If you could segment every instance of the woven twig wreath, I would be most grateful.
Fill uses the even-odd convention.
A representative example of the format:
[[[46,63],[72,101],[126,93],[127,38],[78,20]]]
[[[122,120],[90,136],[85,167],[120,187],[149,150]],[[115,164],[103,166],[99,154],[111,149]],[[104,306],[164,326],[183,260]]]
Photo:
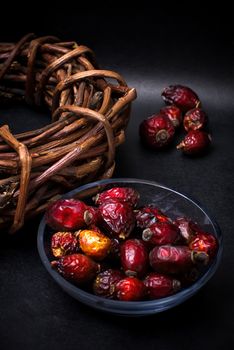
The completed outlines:
[[[88,47],[78,45],[74,42],[60,42],[58,38],[51,36],[35,38],[33,34],[28,34],[16,44],[6,43],[0,43],[0,99],[24,100],[30,105],[38,106],[47,105],[51,111],[52,123],[41,128],[15,135],[11,133],[7,125],[0,126],[0,228],[6,228],[12,233],[18,230],[23,225],[25,220],[45,210],[49,203],[63,193],[80,185],[94,180],[111,177],[114,170],[115,147],[124,142],[124,131],[128,122],[130,111],[130,102],[136,98],[135,89],[130,89],[123,78],[118,74],[112,71],[98,69],[93,53]],[[118,82],[111,85],[110,79]]]

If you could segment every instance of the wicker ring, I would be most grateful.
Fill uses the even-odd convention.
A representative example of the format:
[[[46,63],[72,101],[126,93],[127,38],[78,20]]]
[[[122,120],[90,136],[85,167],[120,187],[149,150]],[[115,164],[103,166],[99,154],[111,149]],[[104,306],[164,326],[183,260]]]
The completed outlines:
[[[131,102],[136,98],[135,90],[128,87],[124,79],[118,74],[112,71],[100,70],[97,65],[92,50],[85,46],[80,46],[75,42],[60,42],[58,38],[51,36],[36,38],[34,34],[28,34],[16,44],[10,43],[0,43],[0,101],[24,101],[31,106],[41,106],[45,105],[51,110],[52,118],[51,123],[39,129],[13,135],[6,124],[0,127],[0,228],[7,229],[10,233],[14,233],[21,228],[26,220],[44,211],[49,204],[65,192],[88,182],[112,176],[114,169],[115,147],[124,142],[124,132],[129,119]],[[118,81],[112,84],[109,79]]]

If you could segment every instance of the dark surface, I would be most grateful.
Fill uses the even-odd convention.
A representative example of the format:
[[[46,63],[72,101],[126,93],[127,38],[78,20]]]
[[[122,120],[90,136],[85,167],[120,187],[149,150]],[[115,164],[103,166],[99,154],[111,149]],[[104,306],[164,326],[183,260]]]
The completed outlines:
[[[77,10],[71,6],[53,13],[48,11],[39,20],[40,10],[36,17],[13,14],[14,29],[10,29],[2,20],[0,24],[1,41],[18,40],[22,35],[32,30],[39,35],[54,34],[65,40],[73,39],[94,49],[101,66],[118,71],[125,77],[129,85],[137,88],[138,98],[134,104],[125,144],[118,149],[115,177],[133,177],[154,180],[191,195],[200,200],[216,218],[221,227],[224,237],[224,252],[222,264],[213,278],[197,295],[180,306],[164,313],[147,318],[127,319],[99,313],[80,304],[64,293],[51,279],[41,264],[36,247],[37,222],[27,225],[17,237],[2,239],[0,246],[0,298],[1,302],[0,323],[0,349],[7,349],[109,349],[113,347],[117,349],[181,349],[231,349],[234,345],[233,322],[234,304],[233,300],[234,290],[233,272],[234,268],[233,209],[233,184],[234,157],[233,146],[234,124],[233,40],[230,15],[232,11],[231,6],[203,11],[197,3],[182,12],[165,6],[155,13],[146,7],[127,12],[122,7],[113,15],[116,4],[110,4],[110,14],[106,15],[100,10],[93,9],[88,16],[85,7]],[[142,148],[138,138],[138,126],[140,122],[164,105],[159,95],[164,86],[174,83],[186,84],[197,92],[210,119],[213,138],[213,147],[207,155],[194,159],[182,156],[174,147],[159,154]],[[48,116],[23,108],[1,109],[0,125],[7,121],[14,130],[29,129],[48,122]]]

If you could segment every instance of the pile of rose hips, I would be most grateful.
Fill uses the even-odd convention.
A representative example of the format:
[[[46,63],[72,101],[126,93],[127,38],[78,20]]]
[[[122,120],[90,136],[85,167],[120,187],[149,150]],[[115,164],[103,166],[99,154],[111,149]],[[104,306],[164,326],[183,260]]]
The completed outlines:
[[[132,188],[124,187],[113,187],[98,194],[94,199],[96,206],[90,206],[79,200],[73,199],[61,199],[51,204],[46,213],[47,224],[54,230],[58,231],[51,236],[51,252],[56,259],[50,263],[63,277],[79,286],[91,288],[92,292],[96,295],[107,298],[125,301],[150,300],[168,296],[193,283],[207,264],[216,256],[218,245],[216,238],[211,234],[203,231],[196,223],[185,217],[180,217],[173,221],[159,209],[152,204],[137,208],[139,193]]]
[[[153,115],[141,123],[139,129],[141,139],[146,145],[153,149],[160,149],[169,145],[172,141],[175,135],[175,130],[183,123],[184,128],[187,133],[183,141],[182,140],[178,146],[177,144],[177,149],[181,149],[185,154],[192,155],[201,153],[207,149],[211,141],[211,137],[205,130],[207,127],[207,117],[204,111],[200,107],[201,103],[196,93],[188,87],[177,85],[171,85],[163,90],[162,97],[165,103],[169,105],[161,109],[159,113]]]

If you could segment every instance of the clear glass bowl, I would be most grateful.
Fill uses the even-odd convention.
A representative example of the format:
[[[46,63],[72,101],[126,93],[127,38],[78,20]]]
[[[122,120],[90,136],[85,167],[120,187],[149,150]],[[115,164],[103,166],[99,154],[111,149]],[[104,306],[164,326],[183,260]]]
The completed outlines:
[[[129,187],[135,188],[140,194],[140,205],[152,203],[160,208],[173,219],[179,216],[187,216],[198,222],[204,230],[213,234],[217,237],[219,244],[219,249],[216,257],[208,267],[201,277],[192,285],[171,296],[151,301],[128,302],[111,300],[96,296],[81,289],[66,280],[57,272],[51,268],[50,262],[52,258],[50,250],[50,239],[53,232],[46,224],[45,217],[42,218],[38,232],[38,248],[39,254],[44,265],[48,272],[58,285],[70,295],[81,302],[91,307],[114,314],[129,316],[140,316],[158,313],[173,307],[183,302],[199,291],[199,289],[205,285],[215,272],[220,262],[223,248],[221,231],[214,219],[209,215],[202,205],[183,194],[157,183],[145,180],[117,178],[94,182],[80,187],[64,195],[63,198],[79,198],[88,201],[95,193],[114,186]]]

